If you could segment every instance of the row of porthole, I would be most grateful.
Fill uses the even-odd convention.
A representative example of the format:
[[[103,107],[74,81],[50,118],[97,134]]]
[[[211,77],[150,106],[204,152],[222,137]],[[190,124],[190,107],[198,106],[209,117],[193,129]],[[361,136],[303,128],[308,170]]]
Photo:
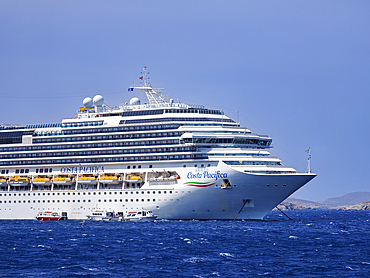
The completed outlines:
[[[141,194],[145,194],[145,192],[149,195],[151,191],[129,191],[125,191],[125,194],[129,194],[129,192],[131,192],[131,194],[135,194],[133,193],[136,192],[136,194],[140,194],[138,193],[141,192]],[[42,193],[42,196],[46,196],[54,195],[52,196],[58,195],[59,197],[60,193],[59,192],[57,193]],[[83,192],[82,195],[92,195],[96,195],[96,191],[91,194],[90,192],[87,193]],[[72,194],[69,191],[67,194],[63,192],[62,195],[76,195],[77,194],[73,192]],[[161,194],[163,192],[162,191],[152,191],[152,195],[153,194]],[[0,194],[0,196],[12,196],[12,193],[6,193],[4,194]],[[169,194],[173,194],[173,191],[168,191]],[[163,194],[167,194],[167,193],[166,189],[163,193]],[[17,196],[17,193],[13,193],[13,196]],[[22,196],[22,193],[18,193],[18,196]],[[37,196],[41,196],[41,193],[37,193]],[[99,191],[97,195],[104,195],[100,193]],[[123,193],[121,190],[119,193],[120,194],[122,195]],[[107,196],[107,192],[103,192],[105,196],[106,194]],[[112,192],[109,192],[109,195],[112,195]],[[23,193],[23,196],[26,196],[26,193]],[[31,196],[31,193],[28,193],[28,196]],[[36,196],[36,193],[33,193],[33,196]],[[119,192],[114,192],[114,194],[119,194],[117,193]],[[175,191],[176,195],[178,192],[179,191]],[[80,192],[78,192],[77,195],[80,195]],[[186,193],[183,191],[181,191],[181,193]],[[188,193],[191,193],[191,191],[188,191]]]
[[[50,203],[50,200],[37,200],[37,203]],[[12,201],[10,200],[6,201],[5,199],[4,201],[0,201],[0,203],[12,203]],[[109,199],[108,202],[118,202],[118,199],[115,199],[112,201],[112,199]],[[99,198],[98,202],[107,202],[108,199],[101,200]],[[57,203],[61,202],[65,203],[66,202],[66,200],[57,200]],[[76,202],[76,200],[67,200],[67,203],[68,202]],[[123,199],[119,199],[119,202],[123,202]],[[129,202],[129,199],[125,199],[125,202]],[[130,202],[134,202],[134,199],[130,199]],[[145,202],[145,200],[141,198],[141,202]],[[152,200],[147,198],[147,202],[149,202]],[[22,203],[22,201],[18,199],[18,203]],[[88,198],[87,202],[91,202],[90,198],[89,200]],[[139,199],[136,199],[136,202],[139,202]],[[154,201],[152,202],[156,202],[156,199],[152,199]],[[26,200],[23,200],[23,203],[26,203]],[[31,200],[28,200],[28,203],[31,203]],[[36,200],[33,200],[33,203],[36,203]],[[55,203],[55,200],[52,200],[52,203]],[[85,198],[82,202],[86,202]],[[16,199],[13,203],[17,203]],[[164,199],[162,200],[167,201],[167,199]],[[173,201],[173,199],[170,199],[168,200]],[[162,199],[157,200],[160,202],[161,200]],[[80,200],[77,200],[77,202],[80,202]],[[179,199],[177,199],[175,200],[179,201]]]
[[[273,186],[278,187],[278,185],[276,184]],[[284,184],[281,186],[286,187],[286,185]],[[271,186],[267,184],[266,186],[269,187]]]

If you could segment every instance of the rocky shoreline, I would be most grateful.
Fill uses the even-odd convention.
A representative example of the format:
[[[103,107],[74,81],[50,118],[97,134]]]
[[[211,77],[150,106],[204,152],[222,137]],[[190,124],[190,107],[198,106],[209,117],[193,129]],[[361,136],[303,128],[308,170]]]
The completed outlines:
[[[303,206],[292,203],[286,202],[288,201],[283,201],[283,202],[273,209],[273,211],[280,210],[284,211],[295,210],[309,210],[328,209],[335,209],[345,211],[355,210],[359,211],[361,210],[365,211],[370,210],[370,202],[365,202],[353,205],[340,207],[341,208],[332,208],[320,207],[322,208],[315,207]]]
[[[365,203],[361,203],[349,206],[339,208],[338,210],[348,211],[349,210],[362,210],[367,211],[365,210],[370,210],[370,202],[363,202]]]
[[[273,210],[305,210],[314,210],[317,208],[313,208],[302,206],[287,202],[288,201],[284,201],[281,203],[276,207]]]

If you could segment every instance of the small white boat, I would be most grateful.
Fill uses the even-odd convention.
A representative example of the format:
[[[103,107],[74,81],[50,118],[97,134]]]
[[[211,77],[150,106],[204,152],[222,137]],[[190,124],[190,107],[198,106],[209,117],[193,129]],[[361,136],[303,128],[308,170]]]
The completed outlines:
[[[36,219],[39,221],[55,221],[64,220],[68,220],[67,213],[68,212],[64,212],[58,213],[60,212],[56,212],[44,211],[46,212],[41,212],[37,214]]]
[[[105,210],[97,209],[94,210],[93,209],[89,215],[87,215],[87,217],[88,219],[94,221],[122,221],[122,216],[114,213],[115,212],[109,212]]]
[[[126,221],[134,221],[139,222],[137,221],[144,222],[151,222],[155,221],[158,217],[158,215],[154,215],[152,211],[142,209],[144,210],[139,210],[135,212],[128,212],[124,215],[123,220]]]

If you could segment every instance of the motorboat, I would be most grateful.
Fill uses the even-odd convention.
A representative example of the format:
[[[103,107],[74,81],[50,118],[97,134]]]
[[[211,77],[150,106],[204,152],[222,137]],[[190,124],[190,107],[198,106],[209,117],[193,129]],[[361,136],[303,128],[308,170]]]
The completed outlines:
[[[123,219],[125,221],[134,221],[139,222],[137,221],[144,222],[152,222],[156,220],[158,216],[159,215],[154,215],[152,211],[151,210],[147,210],[143,209],[133,212],[133,211],[125,213]]]
[[[99,209],[93,209],[89,215],[87,215],[87,217],[88,219],[94,221],[122,221],[122,215],[118,214],[117,214],[114,212],[110,212],[105,210]]]
[[[55,221],[64,220],[68,220],[67,213],[68,212],[57,212],[45,211],[43,212],[39,212],[36,217],[37,220],[40,221]]]

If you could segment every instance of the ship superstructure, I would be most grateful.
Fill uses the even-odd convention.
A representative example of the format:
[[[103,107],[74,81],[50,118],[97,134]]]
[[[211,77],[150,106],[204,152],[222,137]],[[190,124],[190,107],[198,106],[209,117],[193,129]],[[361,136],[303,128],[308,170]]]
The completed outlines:
[[[142,209],[152,210],[162,219],[235,219],[261,219],[274,207],[314,177],[313,173],[297,173],[294,168],[283,165],[280,159],[269,154],[272,141],[270,137],[253,133],[218,110],[207,109],[203,106],[186,104],[162,97],[160,90],[153,89],[148,80],[145,66],[142,85],[129,87],[129,91],[142,90],[148,98],[148,103],[142,104],[136,96],[127,103],[112,109],[106,105],[102,96],[84,99],[83,106],[73,118],[64,119],[61,123],[0,127],[0,219],[33,219],[41,211],[68,212],[68,219],[85,219],[92,209],[120,212]]]

